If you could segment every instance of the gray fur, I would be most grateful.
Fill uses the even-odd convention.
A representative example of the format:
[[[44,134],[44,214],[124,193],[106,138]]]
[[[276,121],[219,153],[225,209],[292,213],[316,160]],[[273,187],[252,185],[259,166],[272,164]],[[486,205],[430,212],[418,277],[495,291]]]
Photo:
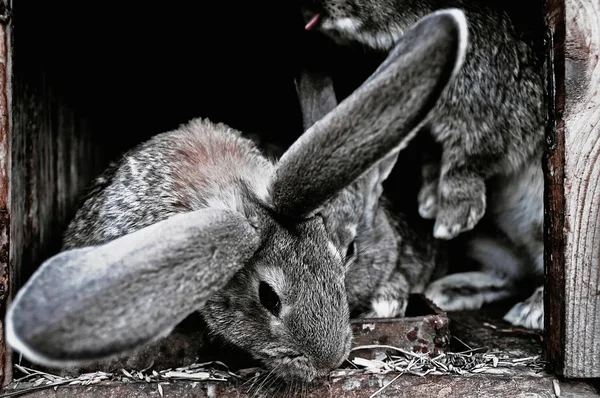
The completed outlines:
[[[322,14],[320,29],[335,40],[347,43],[356,42],[376,50],[388,51],[416,20],[440,7],[456,7],[464,10],[468,20],[470,41],[464,66],[439,102],[424,130],[432,135],[442,147],[441,159],[433,159],[424,165],[424,181],[419,198],[421,215],[427,218],[435,218],[434,235],[439,238],[451,239],[473,228],[486,212],[486,193],[485,184],[491,177],[510,174],[523,168],[533,161],[538,161],[542,152],[544,139],[543,86],[542,65],[534,50],[534,44],[525,40],[504,11],[480,5],[477,1],[451,0],[441,3],[431,0],[307,0],[303,2],[307,20],[316,12]]]
[[[504,319],[518,326],[539,329],[544,329],[543,304],[543,194],[543,172],[540,165],[533,163],[520,172],[496,178],[489,185],[494,195],[490,196],[488,213],[474,230],[464,238],[468,256],[479,263],[481,272],[452,274],[437,280],[428,287],[426,295],[442,308],[448,310],[471,309],[478,308],[483,304],[516,295],[524,281],[533,280],[535,291],[529,299],[516,305],[508,313]]]
[[[441,3],[433,0],[307,0],[302,3],[307,21],[316,13],[321,13],[320,30],[341,44],[349,45],[358,43],[377,51],[388,51],[414,21],[439,7],[459,7],[467,16],[470,38],[464,66],[436,106],[429,122],[422,128],[441,146],[441,156],[436,158],[435,151],[425,153],[422,168],[423,183],[418,198],[420,215],[425,218],[435,219],[434,237],[452,239],[476,227],[486,212],[490,213],[483,224],[465,238],[468,255],[481,264],[481,273],[452,275],[432,283],[426,294],[444,309],[477,308],[485,303],[516,294],[516,285],[525,278],[542,276],[543,181],[541,163],[544,139],[543,76],[542,63],[535,49],[536,44],[519,30],[505,11],[470,0],[448,0]],[[543,317],[534,316],[535,323],[524,316],[516,316],[514,309],[508,318],[520,324],[543,328]],[[539,310],[521,306],[525,313],[539,314]],[[489,236],[489,230],[499,230],[502,236]],[[541,300],[528,300],[529,305],[541,306]]]
[[[151,342],[170,333],[173,327],[196,309],[203,306],[214,293],[225,286],[227,282],[252,256],[259,244],[258,234],[242,215],[232,211],[207,208],[192,212],[183,213],[122,236],[105,244],[64,251],[46,261],[18,293],[7,315],[7,338],[12,346],[38,362],[51,365],[61,364],[76,365],[83,359],[110,356],[127,349]]]
[[[539,286],[527,300],[517,304],[504,316],[504,320],[514,325],[532,329],[544,330],[544,290],[543,286]]]
[[[449,36],[447,31],[431,29],[436,25],[428,20],[415,25],[397,45],[383,64],[364,84],[337,106],[335,112],[331,112],[317,122],[293,144],[280,160],[269,192],[278,212],[295,217],[310,215],[333,192],[337,193],[347,185],[348,179],[353,180],[359,177],[385,154],[402,149],[414,135],[434,105],[433,101],[446,89],[445,79],[457,71],[447,68],[444,53],[438,57],[429,57],[423,52],[429,50],[430,46],[442,46],[446,52],[463,52],[454,46],[467,43],[454,41],[455,37],[467,33],[458,31],[459,25],[452,26],[455,31]],[[428,77],[422,76],[423,68],[436,75],[443,74],[449,75],[435,82],[427,81]],[[398,68],[389,68],[389,62],[399,63]],[[339,145],[344,136],[348,145]],[[310,163],[313,167],[307,168]]]
[[[337,104],[333,83],[330,76],[305,69],[302,69],[296,81],[296,90],[298,94],[302,115],[303,129],[307,130],[325,115],[335,108]]]
[[[250,141],[228,127],[197,119],[174,131],[161,134],[132,150],[95,182],[65,234],[65,251],[48,260],[22,290],[9,313],[9,323],[15,333],[8,340],[14,347],[26,339],[30,358],[51,364],[119,354],[165,334],[186,314],[199,309],[213,334],[250,353],[270,368],[276,376],[291,379],[310,380],[339,365],[348,355],[352,337],[349,322],[350,307],[345,285],[348,276],[374,259],[370,279],[377,287],[395,267],[395,260],[385,255],[397,243],[395,239],[380,240],[392,227],[379,203],[382,182],[388,175],[400,149],[414,134],[413,130],[424,120],[461,63],[466,37],[464,15],[454,11],[429,16],[417,24],[369,81],[301,137],[276,165],[265,159]],[[281,305],[269,308],[261,300],[261,285],[273,291]],[[396,132],[390,136],[382,132],[390,125]],[[356,257],[347,250],[357,241]],[[380,244],[381,254],[370,250]]]
[[[104,243],[177,214],[207,207],[236,210],[245,215],[245,194],[240,189],[241,185],[249,193],[259,198],[266,196],[269,177],[275,169],[273,163],[263,157],[250,140],[243,138],[240,133],[222,124],[215,124],[203,119],[195,119],[174,131],[160,134],[130,151],[98,177],[84,197],[74,218],[69,225],[65,235],[63,249]]]

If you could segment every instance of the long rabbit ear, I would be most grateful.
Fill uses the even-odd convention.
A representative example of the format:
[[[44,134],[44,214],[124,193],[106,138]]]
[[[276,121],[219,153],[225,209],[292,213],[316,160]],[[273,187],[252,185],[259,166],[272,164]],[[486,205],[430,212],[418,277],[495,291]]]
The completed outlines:
[[[354,181],[382,158],[406,145],[418,126],[424,122],[445,88],[462,65],[467,43],[467,23],[463,12],[457,9],[450,9],[429,14],[409,29],[388,57],[372,76],[352,94],[298,139],[281,158],[270,188],[271,203],[277,211],[288,216],[302,217],[309,215],[327,200]]]
[[[337,101],[331,76],[311,70],[307,68],[302,68],[296,82],[296,87],[302,115],[303,129],[306,131],[325,115],[334,109],[337,105]]]
[[[103,245],[65,251],[47,260],[18,293],[6,316],[7,340],[10,345],[34,362],[50,366],[71,366],[116,355],[165,336],[184,318],[204,305],[214,292],[223,287],[234,274],[253,254],[259,243],[258,233],[241,214],[222,210],[205,209],[178,215],[122,237]]]

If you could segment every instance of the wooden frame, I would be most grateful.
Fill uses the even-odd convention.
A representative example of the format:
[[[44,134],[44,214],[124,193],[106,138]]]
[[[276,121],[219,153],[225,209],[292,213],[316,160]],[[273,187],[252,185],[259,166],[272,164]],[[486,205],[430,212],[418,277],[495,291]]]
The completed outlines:
[[[556,373],[568,377],[581,378],[600,377],[600,248],[597,235],[600,231],[600,192],[597,188],[600,182],[600,61],[600,4],[596,1],[568,0],[550,0],[547,4],[547,16],[549,47],[548,69],[549,73],[549,149],[546,161],[546,244],[545,251],[547,268],[546,289],[546,311],[547,355]]]
[[[12,125],[11,116],[11,91],[10,87],[12,75],[11,70],[11,42],[9,20],[10,22],[10,9],[8,1],[0,0],[0,7],[0,313],[2,317],[0,324],[0,385],[4,385],[12,380],[12,368],[11,351],[6,344],[3,318],[6,310],[6,306],[9,301],[9,297],[13,292],[12,285],[13,280],[11,272],[14,268],[10,263],[11,232],[11,178],[11,129]]]

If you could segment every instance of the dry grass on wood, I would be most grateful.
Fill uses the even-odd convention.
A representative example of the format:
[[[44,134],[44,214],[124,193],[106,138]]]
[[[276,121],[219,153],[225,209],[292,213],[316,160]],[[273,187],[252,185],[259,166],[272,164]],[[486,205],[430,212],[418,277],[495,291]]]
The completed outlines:
[[[413,353],[396,347],[374,345],[354,347],[353,351],[375,349],[382,352],[372,360],[350,355],[345,367],[332,371],[329,377],[334,380],[365,374],[378,374],[397,373],[399,377],[403,375],[425,376],[430,375],[447,375],[451,374],[464,376],[485,374],[490,375],[512,375],[517,368],[522,374],[541,375],[545,365],[539,356],[525,357],[516,357],[507,352],[489,351],[474,349],[462,352],[451,352],[432,357],[426,354]],[[92,385],[104,382],[141,383],[157,383],[158,394],[163,395],[161,385],[182,380],[191,381],[224,382],[236,380],[246,383],[264,376],[269,372],[258,368],[247,369],[231,372],[226,365],[220,362],[196,363],[190,366],[159,371],[147,369],[141,370],[122,369],[113,373],[99,372],[83,374],[75,378],[62,377],[15,364],[15,369],[23,375],[15,379],[0,398],[12,397],[39,389],[71,385]]]

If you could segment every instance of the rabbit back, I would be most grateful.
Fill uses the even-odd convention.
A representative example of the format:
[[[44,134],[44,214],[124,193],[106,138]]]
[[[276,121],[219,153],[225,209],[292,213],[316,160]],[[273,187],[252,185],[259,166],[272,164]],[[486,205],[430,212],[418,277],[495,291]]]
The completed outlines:
[[[74,218],[68,226],[63,241],[63,249],[99,244],[107,242],[178,214],[208,207],[235,210],[244,213],[243,196],[247,193],[263,198],[267,195],[267,185],[274,166],[260,152],[249,139],[243,138],[239,132],[223,124],[216,124],[204,119],[195,119],[176,130],[156,135],[150,140],[127,152],[96,179],[82,199],[81,204]]]

